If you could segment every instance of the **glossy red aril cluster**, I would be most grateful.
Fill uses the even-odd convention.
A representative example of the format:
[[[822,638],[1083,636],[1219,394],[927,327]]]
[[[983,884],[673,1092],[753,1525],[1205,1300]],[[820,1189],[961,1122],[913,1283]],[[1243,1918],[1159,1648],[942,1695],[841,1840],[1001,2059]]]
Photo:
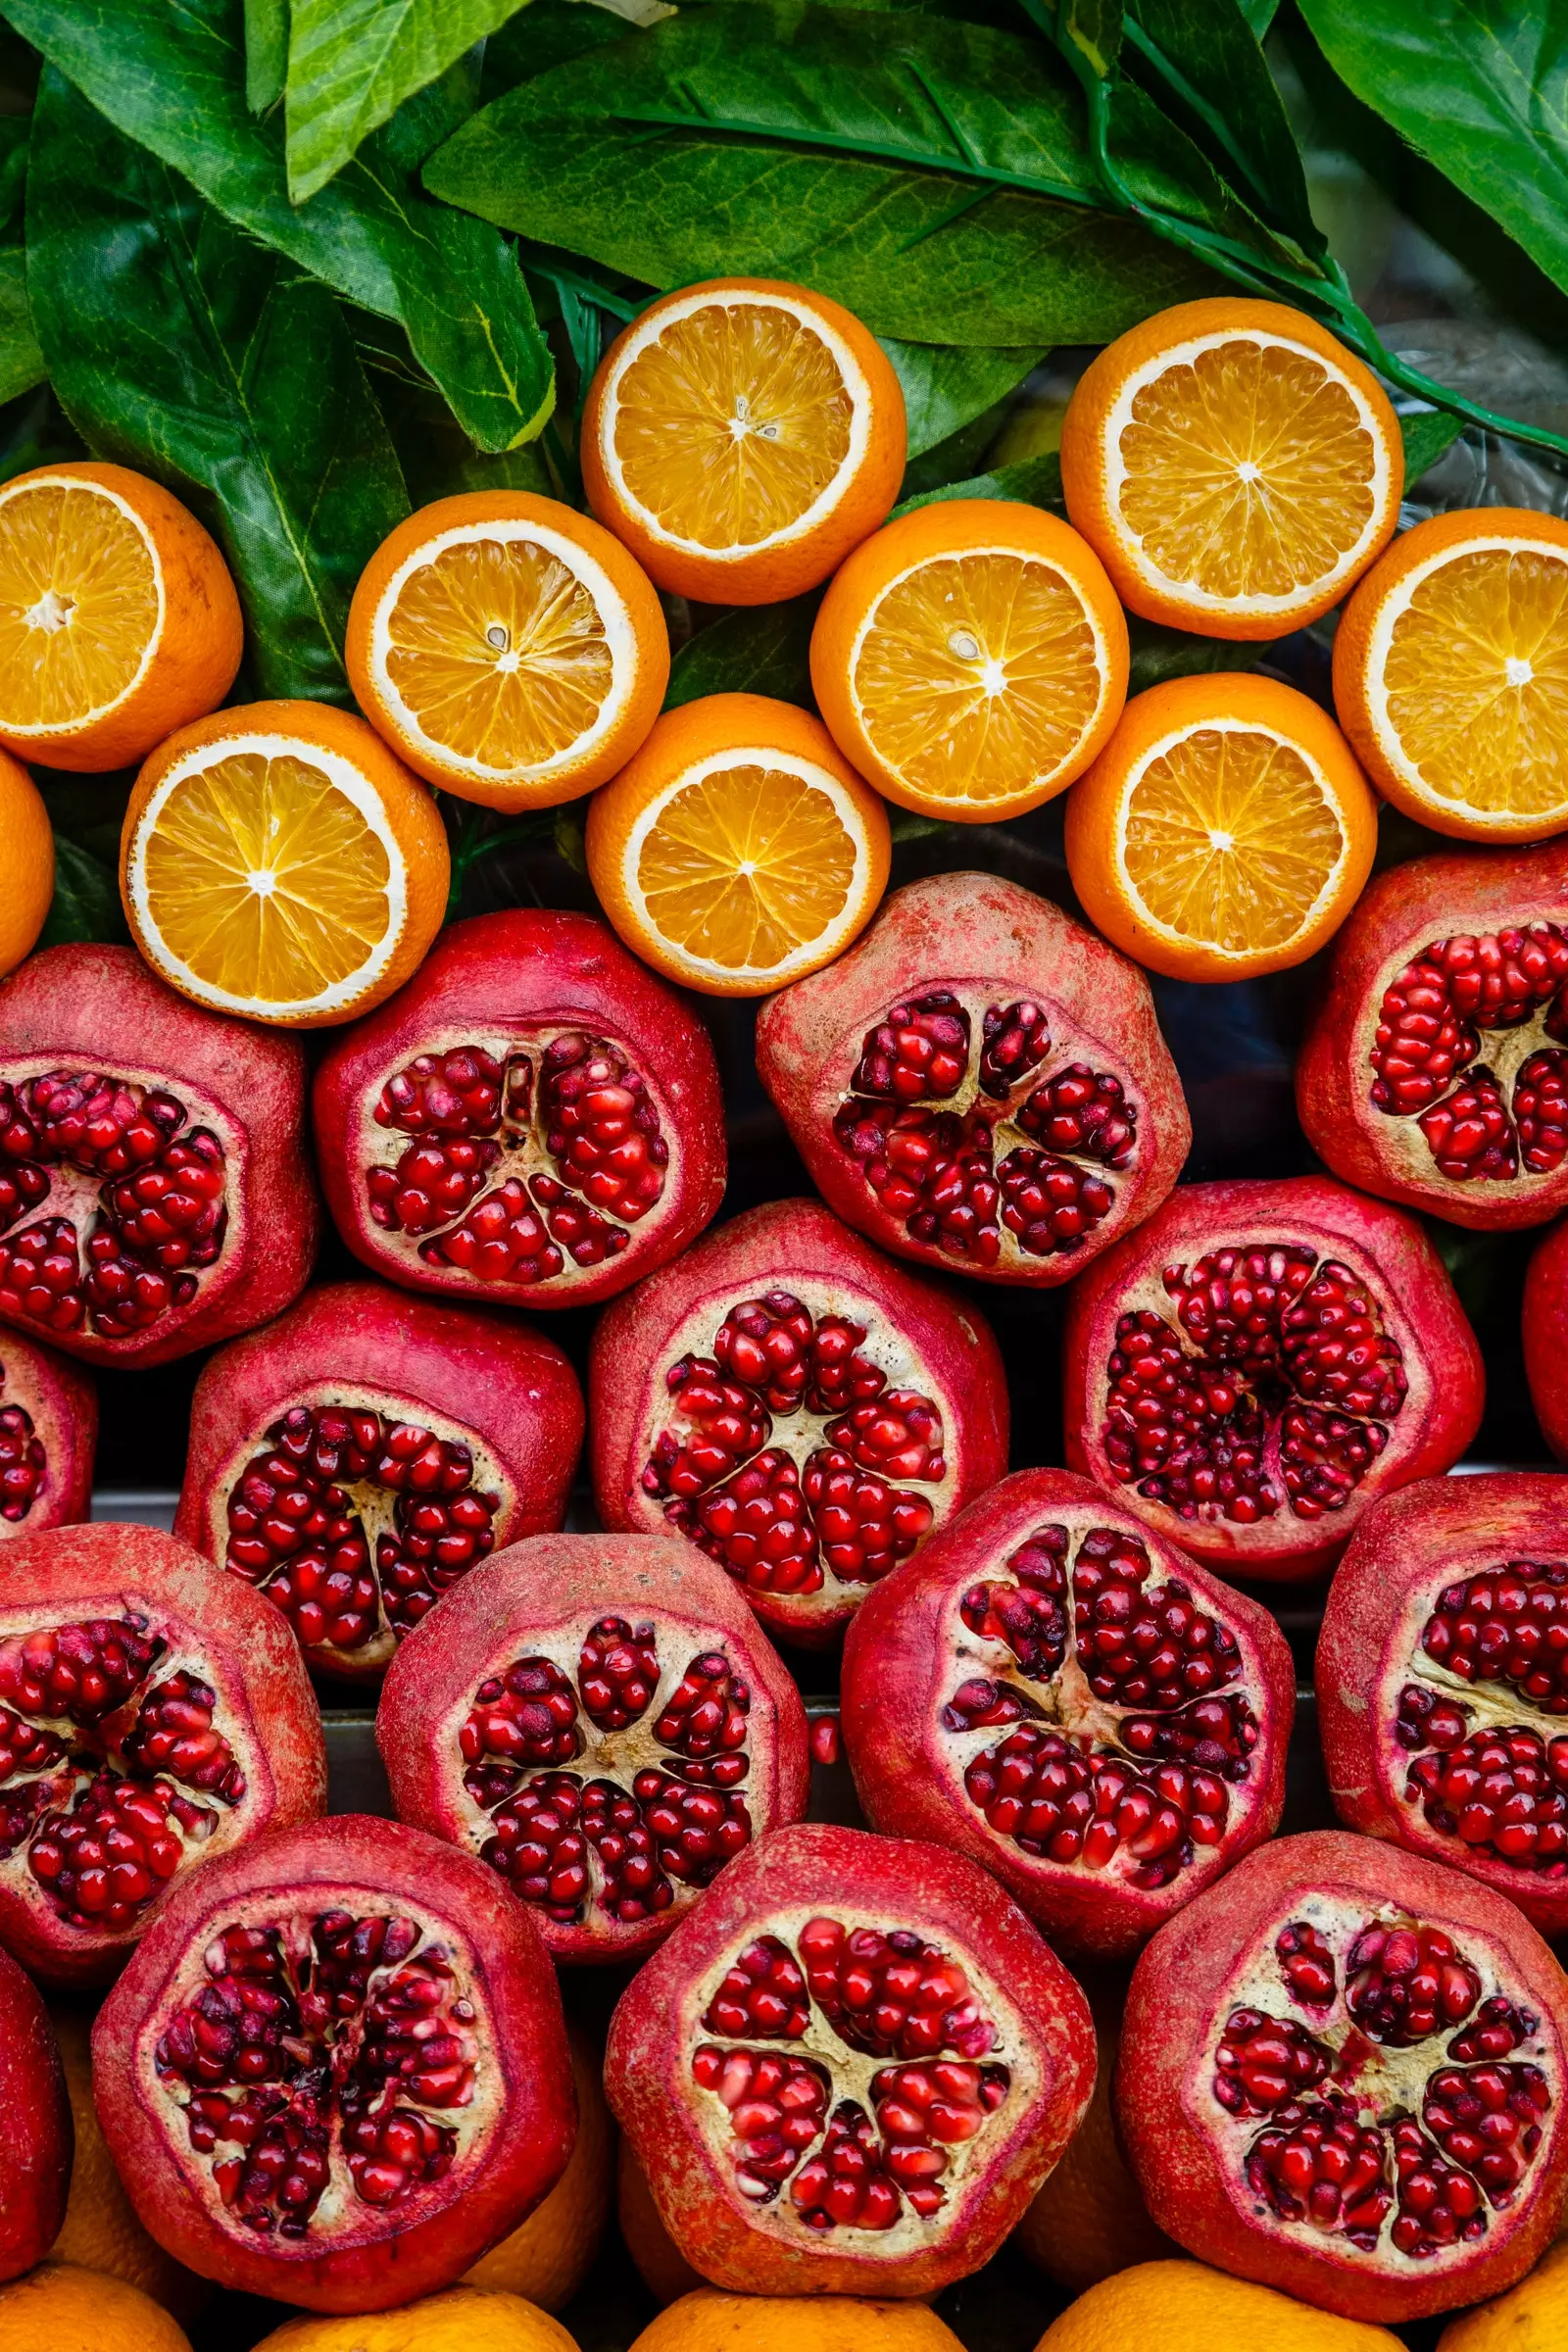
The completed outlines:
[[[328,1647],[351,1654],[371,1642],[386,1625],[398,1636],[408,1631],[451,1585],[492,1550],[500,1494],[478,1489],[472,1450],[463,1442],[366,1408],[296,1405],[269,1428],[265,1445],[245,1466],[227,1501],[225,1566],[263,1591],[284,1612],[307,1649]]]
[[[1496,1050],[1482,1043],[1502,1033],[1523,1033],[1568,1044],[1568,933],[1556,922],[1537,922],[1524,927],[1435,940],[1390,983],[1383,997],[1371,1054],[1371,1102],[1380,1114],[1416,1123],[1436,1169],[1450,1182],[1502,1181],[1555,1174],[1568,1158],[1568,1054],[1549,1046],[1508,1055],[1514,1070],[1511,1097],[1492,1065]]]
[[[20,1401],[4,1401],[5,1369],[0,1362],[0,1519],[18,1525],[27,1517],[43,1485],[47,1466],[45,1448],[37,1435],[32,1417]]]
[[[658,1435],[642,1473],[643,1492],[662,1502],[665,1517],[750,1589],[774,1594],[820,1592],[827,1574],[851,1586],[873,1584],[910,1553],[934,1523],[933,1503],[910,1487],[940,1488],[947,1474],[942,1416],[933,1399],[917,1391],[893,1387],[868,1348],[869,1326],[829,1312],[814,1316],[795,1295],[777,1289],[735,1305],[721,1321],[709,1355],[683,1354],[666,1372],[670,1421]]]
[[[395,1160],[371,1163],[365,1174],[370,1215],[379,1228],[414,1238],[426,1264],[457,1269],[482,1285],[531,1286],[556,1279],[568,1267],[594,1267],[628,1248],[632,1226],[660,1201],[669,1156],[658,1110],[642,1075],[612,1043],[569,1029],[498,1055],[476,1042],[417,1056],[386,1080],[374,1108],[375,1121],[406,1141]]]
[[[1108,1365],[1102,1446],[1115,1476],[1185,1519],[1215,1513],[1240,1526],[1255,1525],[1285,1508],[1308,1522],[1342,1509],[1385,1446],[1408,1390],[1401,1349],[1386,1329],[1375,1296],[1348,1266],[1301,1243],[1227,1249],[1164,1269],[1164,1288],[1174,1302],[1175,1322],[1149,1308],[1122,1315]]]
[[[692,1655],[653,1721],[648,1718],[662,1676],[656,1623],[607,1615],[584,1637],[573,1680],[547,1656],[523,1656],[480,1685],[459,1736],[466,1793],[489,1819],[481,1853],[520,1896],[558,1922],[580,1923],[592,1908],[622,1927],[667,1912],[681,1887],[700,1889],[750,1841],[754,1829],[745,1796],[751,1690],[720,1646]]]
[[[210,1128],[191,1124],[186,1104],[172,1093],[100,1072],[60,1070],[0,1085],[0,1304],[55,1336],[83,1332],[118,1340],[148,1329],[195,1297],[200,1270],[213,1266],[222,1250],[228,1222],[224,1149]]]
[[[977,1042],[970,1012],[953,992],[940,989],[896,1004],[865,1034],[847,1097],[834,1117],[834,1136],[887,1212],[900,1219],[908,1238],[984,1270],[998,1265],[1005,1231],[1024,1254],[1038,1258],[1075,1250],[1108,1214],[1116,1198],[1111,1176],[1132,1167],[1137,1148],[1137,1113],[1117,1076],[1073,1059],[1045,1075],[1052,1043],[1046,1010],[1028,999],[984,1007]]]

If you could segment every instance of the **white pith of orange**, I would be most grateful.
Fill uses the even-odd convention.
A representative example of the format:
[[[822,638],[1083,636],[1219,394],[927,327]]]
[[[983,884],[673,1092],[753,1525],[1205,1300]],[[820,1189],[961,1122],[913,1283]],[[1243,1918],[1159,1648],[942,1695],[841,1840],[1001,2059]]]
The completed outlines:
[[[166,606],[164,572],[152,535],[127,502],[109,486],[72,476],[33,476],[0,493],[0,681],[14,680],[20,668],[38,686],[37,706],[29,717],[17,717],[0,707],[0,723],[9,737],[59,736],[86,728],[126,701],[145,677],[163,635]],[[90,676],[94,664],[110,678]]]

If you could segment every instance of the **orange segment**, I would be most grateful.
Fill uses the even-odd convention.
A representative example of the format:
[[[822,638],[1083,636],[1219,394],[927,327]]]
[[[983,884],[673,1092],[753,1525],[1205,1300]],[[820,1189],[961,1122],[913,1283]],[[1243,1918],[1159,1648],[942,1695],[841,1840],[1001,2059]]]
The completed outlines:
[[[88,484],[46,480],[22,489],[4,503],[0,535],[0,729],[18,734],[78,725],[117,703],[133,686],[149,655],[161,620],[160,581],[147,535],[134,516],[105,492]]]

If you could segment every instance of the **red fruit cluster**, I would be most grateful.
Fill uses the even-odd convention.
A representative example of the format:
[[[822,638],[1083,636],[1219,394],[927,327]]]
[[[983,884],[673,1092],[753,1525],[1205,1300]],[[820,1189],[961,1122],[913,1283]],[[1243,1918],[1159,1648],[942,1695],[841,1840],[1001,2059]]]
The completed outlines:
[[[1383,996],[1372,1051],[1371,1102],[1386,1116],[1415,1121],[1438,1172],[1453,1183],[1502,1182],[1556,1173],[1568,1158],[1568,1054],[1548,1049],[1509,1054],[1514,1067],[1511,1102],[1493,1067],[1481,1059],[1483,1036],[1530,1031],[1562,1043],[1568,1038],[1568,934],[1556,922],[1436,940],[1399,972]]]

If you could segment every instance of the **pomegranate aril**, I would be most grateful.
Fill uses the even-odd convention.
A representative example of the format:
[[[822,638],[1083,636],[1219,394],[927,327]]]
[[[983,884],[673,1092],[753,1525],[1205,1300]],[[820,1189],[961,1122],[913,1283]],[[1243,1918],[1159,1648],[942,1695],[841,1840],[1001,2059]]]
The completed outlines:
[[[1191,1590],[1177,1579],[1146,1592],[1151,1565],[1146,1546],[1136,1539],[1108,1529],[1091,1529],[1081,1542],[1074,1564],[1072,1584],[1078,1661],[1098,1697],[1130,1707],[1172,1708],[1229,1683],[1240,1669],[1240,1651],[1227,1627],[1195,1605]]]
[[[982,1048],[978,1075],[981,1090],[994,1100],[1003,1101],[1037,1068],[1051,1049],[1048,1019],[1043,1008],[1031,1000],[1019,1000],[1004,1007],[988,1006],[982,1021]]]
[[[28,1844],[27,1867],[67,1919],[102,1930],[119,1931],[131,1925],[185,1860],[185,1841],[210,1835],[215,1816],[181,1798],[169,1780],[128,1781],[105,1770],[79,1791],[69,1811],[44,1813]]]
[[[626,1620],[608,1616],[591,1628],[582,1644],[578,1670],[578,1689],[584,1710],[599,1731],[620,1730],[641,1718],[651,1702],[660,1677],[654,1625],[645,1622],[634,1629]]]
[[[1230,2014],[1216,2051],[1213,2090],[1222,2107],[1235,2116],[1273,2115],[1296,2103],[1324,2081],[1331,2071],[1333,2053],[1295,2021],[1275,2018],[1253,2009],[1236,2008]]]
[[[1319,1931],[1305,1921],[1289,1922],[1276,1938],[1275,1951],[1284,1984],[1296,2002],[1308,2009],[1325,2008],[1334,2000],[1338,1982],[1335,1954]]]
[[[1520,1160],[1528,1174],[1554,1174],[1568,1156],[1568,1054],[1545,1050],[1530,1056],[1522,1065],[1514,1083],[1513,1107]]]
[[[520,1769],[570,1762],[580,1751],[577,1697],[566,1676],[547,1658],[525,1658],[514,1662],[501,1676],[488,1678],[476,1690],[472,1707],[459,1734],[460,1750],[466,1766],[489,1768],[493,1760]]]
[[[376,1122],[409,1134],[488,1135],[498,1127],[501,1112],[503,1064],[478,1046],[465,1046],[438,1055],[423,1054],[387,1081],[375,1107]]]
[[[1447,2160],[1475,2177],[1495,2209],[1508,2205],[1540,2145],[1543,2125],[1553,2103],[1542,2069],[1529,2064],[1485,2064],[1468,2067],[1444,2067],[1427,2080],[1421,2121]]]
[[[1459,1088],[1419,1116],[1417,1123],[1440,1173],[1455,1181],[1509,1181],[1517,1176],[1518,1162],[1514,1127],[1495,1077],[1485,1065],[1474,1065]]]
[[[964,1775],[964,1788],[993,1831],[1044,1859],[1101,1869],[1125,1852],[1129,1884],[1148,1889],[1167,1885],[1193,1857],[1197,1846],[1219,1844],[1230,1806],[1226,1784],[1218,1775],[1164,1763],[1148,1772],[1105,1749],[1084,1754],[1058,1733],[1028,1726],[1008,1735],[999,1745],[972,1759]]]
[[[1028,1255],[1041,1256],[1078,1249],[1109,1212],[1114,1202],[1113,1189],[1099,1176],[1050,1152],[1020,1147],[1006,1153],[995,1171],[1002,1201],[1002,1222]]]
[[[822,1589],[823,1579],[814,1531],[808,1515],[798,1467],[790,1454],[771,1448],[760,1453],[720,1487],[700,1496],[695,1506],[677,1498],[666,1504],[666,1516],[739,1581],[753,1589],[778,1592],[811,1592]]]
[[[694,2051],[692,2077],[700,2087],[715,2095],[728,2112],[734,2143],[731,2152],[739,2193],[758,2203],[770,2202],[822,2132],[831,2088],[822,2068],[788,2052],[722,2049],[707,2043]]]
[[[1005,1564],[1016,1585],[983,1584],[970,1589],[959,1603],[963,1620],[972,1632],[1007,1644],[1023,1673],[1033,1679],[1048,1679],[1057,1671],[1065,1655],[1069,1629],[1066,1612],[1068,1533],[1064,1526],[1053,1525],[1036,1530],[1027,1543],[1012,1553]]]
[[[1514,2003],[1500,1993],[1486,2000],[1463,2030],[1447,2043],[1447,2056],[1461,2062],[1494,2061],[1504,2058],[1534,2036],[1540,2029],[1540,2020],[1534,2013]]]
[[[1019,1129],[1049,1152],[1091,1160],[1113,1170],[1125,1169],[1133,1158],[1136,1143],[1137,1114],[1117,1078],[1076,1062],[1056,1072],[1031,1094],[1014,1115]]]
[[[577,1775],[541,1772],[490,1815],[492,1835],[481,1848],[481,1858],[504,1877],[522,1900],[543,1905],[552,1917],[565,1924],[582,1919],[590,1886],[586,1839],[582,1824],[583,1787]]]
[[[903,2210],[900,2191],[884,2169],[883,2153],[867,2116],[857,2102],[845,2100],[834,2110],[821,2150],[799,2169],[790,2184],[790,2202],[808,2228],[824,2232],[842,2226],[876,2232],[893,2227]],[[922,2198],[915,2192],[908,2201],[925,2216],[937,2210],[944,2198],[934,2188]]]
[[[747,1762],[744,1751],[748,1731],[750,1689],[731,1669],[723,1650],[703,1653],[691,1661],[653,1727],[653,1738],[687,1761],[682,1777],[714,1786],[728,1786],[745,1777]]]
[[[995,2025],[983,2015],[963,1968],[910,1931],[847,1930],[829,1917],[808,1921],[796,1943],[810,1994],[841,2039],[854,2048],[877,2056],[918,2059],[952,2052],[975,2059],[989,2053],[998,2038]]]
[[[1568,1565],[1514,1562],[1451,1585],[1443,1591],[1422,1631],[1422,1648],[1433,1661],[1466,1682],[1508,1682],[1543,1712],[1568,1714]]]
[[[123,1740],[122,1757],[135,1774],[151,1779],[161,1774],[230,1805],[244,1798],[245,1775],[227,1740],[214,1727],[218,1700],[215,1690],[183,1670],[148,1690],[137,1709],[134,1724]]]
[[[123,1705],[165,1648],[162,1639],[150,1633],[146,1620],[126,1616],[41,1628],[0,1642],[0,1701],[22,1714],[66,1720],[82,1727],[93,1725]]]
[[[835,1115],[834,1133],[843,1150],[859,1164],[867,1184],[911,1239],[986,1268],[995,1265],[1001,1256],[1000,1189],[994,1169],[994,1141],[989,1116],[979,1109],[963,1115],[907,1107],[898,1109],[852,1098]]]
[[[946,992],[938,992],[894,1007],[876,1027],[866,1033],[851,1083],[855,1093],[888,1098],[905,1103],[952,1096],[967,1072],[970,1049],[970,1018],[956,998]]]
[[[662,1196],[668,1157],[659,1116],[643,1078],[609,1043],[571,1031],[555,1037],[540,1059],[539,1115],[559,1181],[579,1191],[595,1209],[630,1224],[646,1214]]]
[[[1355,1937],[1346,1959],[1346,2000],[1349,2014],[1362,2033],[1376,2042],[1405,2047],[1462,2024],[1480,1999],[1481,1978],[1446,1933],[1410,1922],[1390,1926],[1377,1921],[1368,1923]]]
[[[1261,2132],[1249,2149],[1244,2165],[1248,2183],[1284,2221],[1305,2224],[1319,2231],[1341,2233],[1360,2250],[1371,2251],[1395,2199],[1388,2176],[1388,2151],[1382,2131],[1359,2125],[1353,2110],[1331,2104],[1308,2103],[1291,2120]]]
[[[730,1965],[703,2019],[706,2030],[734,2038],[798,2039],[806,2033],[811,2017],[807,1981],[798,1962],[778,1937],[764,1936],[750,1942]]]
[[[1447,2164],[1413,2122],[1401,2121],[1393,2125],[1392,2135],[1399,2206],[1389,2231],[1392,2242],[1399,2252],[1417,2259],[1428,2258],[1444,2248],[1484,2234],[1487,2227],[1482,2191],[1470,2175]]]
[[[1546,1877],[1568,1877],[1568,1735],[1548,1740],[1528,1724],[1496,1726],[1466,1735],[1470,1711],[1418,1687],[1408,1685],[1401,1692],[1395,1734],[1405,1750],[1427,1749],[1414,1755],[1405,1782],[1406,1798],[1421,1805],[1427,1823],[1476,1851],[1489,1850],[1511,1866]]]
[[[527,1286],[560,1275],[565,1261],[518,1179],[511,1178],[477,1201],[459,1225],[420,1245],[420,1256],[433,1265],[450,1265],[484,1282],[507,1282]]]

